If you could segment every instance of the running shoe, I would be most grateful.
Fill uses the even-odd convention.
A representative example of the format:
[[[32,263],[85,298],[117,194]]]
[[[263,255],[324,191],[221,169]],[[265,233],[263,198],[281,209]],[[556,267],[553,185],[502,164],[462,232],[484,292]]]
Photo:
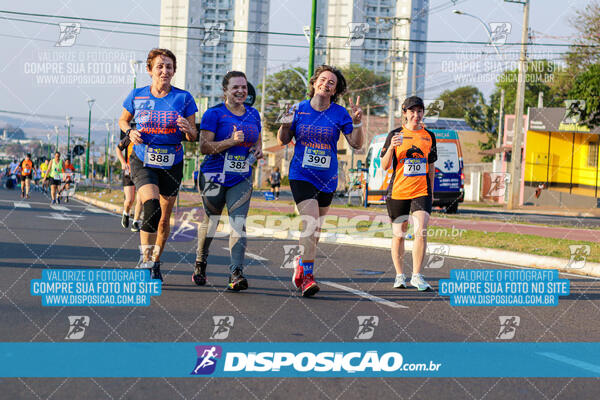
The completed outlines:
[[[154,279],[159,279],[162,283],[163,279],[162,274],[161,275],[160,267],[161,263],[158,261],[156,262],[154,262],[151,269],[151,278]]]
[[[393,287],[396,288],[406,289],[407,287],[405,274],[397,274],[395,280]]]
[[[431,291],[432,289],[430,285],[426,282],[421,274],[413,274],[410,281],[411,286],[415,287],[420,291]]]
[[[227,289],[233,291],[237,291],[244,290],[248,288],[248,284],[247,280],[243,275],[241,269],[237,269],[230,275]]]
[[[303,282],[304,272],[303,267],[300,263],[301,259],[301,256],[296,256],[294,260],[294,272],[292,280],[292,282],[295,288],[300,289]]]
[[[59,204],[60,204],[60,196],[57,196],[56,202]]]
[[[206,284],[206,270],[207,264],[206,262],[196,261],[193,274],[192,277],[192,281],[198,286],[202,286]]]
[[[121,224],[123,228],[128,228],[129,226],[129,220],[130,218],[128,214],[124,213],[125,214],[122,214]]]
[[[310,297],[314,295],[320,290],[319,287],[315,281],[314,282],[313,274],[307,274],[305,275],[304,275],[301,287],[303,297]]]
[[[52,205],[56,204],[56,200],[53,199],[51,202]]]
[[[132,223],[131,230],[133,232],[139,232],[140,230],[140,221],[136,220],[135,219]]]

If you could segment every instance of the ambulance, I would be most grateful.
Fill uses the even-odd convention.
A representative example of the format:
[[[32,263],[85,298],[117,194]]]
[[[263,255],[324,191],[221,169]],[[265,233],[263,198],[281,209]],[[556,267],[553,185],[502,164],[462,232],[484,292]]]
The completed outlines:
[[[438,154],[438,159],[435,163],[435,179],[433,197],[433,206],[442,207],[448,213],[456,213],[460,202],[464,202],[464,180],[462,152],[457,131],[442,129],[429,129],[435,134]],[[372,204],[385,204],[385,199],[392,174],[392,170],[382,170],[381,165],[381,152],[388,133],[375,136],[370,143],[366,160],[366,169],[362,176],[362,197],[365,208]]]

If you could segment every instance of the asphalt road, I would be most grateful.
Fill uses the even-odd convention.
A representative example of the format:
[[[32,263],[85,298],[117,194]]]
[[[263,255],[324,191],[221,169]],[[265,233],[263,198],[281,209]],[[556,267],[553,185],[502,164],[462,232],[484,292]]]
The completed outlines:
[[[600,336],[600,280],[562,275],[571,281],[571,295],[561,298],[557,307],[454,307],[436,292],[417,293],[415,289],[395,290],[392,285],[394,275],[389,252],[377,249],[321,244],[314,268],[322,289],[315,298],[305,299],[297,295],[290,282],[291,270],[282,267],[285,246],[296,242],[259,238],[249,238],[246,273],[250,287],[245,293],[226,292],[228,255],[226,238],[213,240],[209,262],[207,287],[197,287],[190,281],[196,241],[169,241],[163,257],[164,292],[147,307],[42,307],[39,297],[30,296],[30,280],[41,278],[41,270],[48,268],[133,268],[138,260],[138,236],[120,227],[119,217],[74,201],[53,209],[44,195],[34,192],[31,200],[18,199],[18,192],[1,189],[0,194],[0,266],[3,273],[0,283],[0,342],[64,342],[69,328],[68,315],[87,315],[91,319],[82,342],[210,342],[213,334],[213,316],[232,316],[234,323],[225,342],[356,342],[359,329],[357,316],[377,316],[379,322],[369,340],[375,342],[499,342],[500,316],[519,316],[521,321],[512,342],[564,342],[597,341]],[[2,380],[2,398],[176,399],[209,398],[294,398],[363,399],[368,398],[459,399],[546,399],[597,398],[600,394],[598,379],[551,378],[459,378],[239,378],[235,379],[111,378],[16,378]],[[448,278],[450,269],[513,268],[509,266],[447,257],[440,269],[425,269],[425,275],[436,290],[439,279]],[[410,253],[404,261],[410,265]]]

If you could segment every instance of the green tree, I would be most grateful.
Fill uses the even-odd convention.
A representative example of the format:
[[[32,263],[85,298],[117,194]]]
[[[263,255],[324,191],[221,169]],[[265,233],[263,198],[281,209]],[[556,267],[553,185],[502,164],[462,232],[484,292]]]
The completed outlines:
[[[467,111],[475,106],[480,101],[481,93],[478,88],[471,86],[463,86],[453,90],[446,90],[440,94],[437,100],[442,100],[444,103],[444,107],[439,116],[443,118],[464,118]]]
[[[306,98],[307,93],[307,89],[302,79],[298,73],[306,77],[306,70],[302,68],[294,67],[298,74],[290,69],[284,70],[268,76],[266,80],[265,106],[264,115],[267,130],[276,133],[279,126],[275,123],[280,111],[279,100],[289,100],[300,101]],[[262,84],[257,86],[257,93],[262,93]],[[255,104],[260,104],[261,98],[258,96]]]
[[[525,79],[524,109],[526,113],[527,107],[537,107],[539,91],[544,93],[544,107],[555,107],[563,105],[564,97],[558,96],[555,90],[549,85],[555,79],[556,64],[547,60],[532,60],[527,63],[527,69]],[[506,114],[514,114],[518,76],[518,69],[504,71],[498,78],[496,84],[496,88],[491,97],[491,104],[494,109],[499,110],[500,96],[501,89],[505,89],[505,97],[504,110]]]
[[[389,78],[377,74],[357,64],[352,64],[348,66],[340,69],[347,83],[347,90],[344,96],[345,105],[350,95],[354,99],[360,95],[360,104],[366,114],[366,105],[374,106],[387,104],[387,94],[389,91]]]
[[[590,128],[595,127],[600,125],[600,64],[591,64],[587,70],[577,75],[574,80],[572,88],[569,93],[569,98],[575,100],[585,100],[586,104],[583,117],[583,122]]]
[[[570,19],[570,25],[574,28],[578,35],[574,41],[573,45],[565,55],[565,60],[569,66],[574,66],[580,72],[586,70],[590,65],[600,63],[600,53],[597,47],[587,47],[590,46],[600,46],[600,35],[597,34],[600,30],[600,2],[596,0],[586,5],[584,9],[575,11],[575,16]]]
[[[596,0],[579,10],[576,10],[574,15],[570,18],[569,22],[571,26],[575,31],[577,36],[569,49],[565,54],[563,58],[565,65],[561,70],[556,72],[554,81],[550,85],[555,93],[562,99],[567,99],[569,92],[573,86],[574,78],[580,73],[586,70],[590,65],[600,63],[600,53],[597,47],[589,47],[592,46],[600,46],[600,37],[598,33],[600,30],[600,3]]]
[[[468,109],[465,114],[465,120],[467,124],[477,131],[485,133],[487,137],[487,141],[485,142],[479,141],[479,146],[481,150],[486,150],[494,148],[496,144],[498,135],[498,117],[497,110],[490,105],[486,105],[483,95],[479,92],[477,103]],[[484,156],[482,159],[483,162],[490,162],[493,160],[493,156]]]

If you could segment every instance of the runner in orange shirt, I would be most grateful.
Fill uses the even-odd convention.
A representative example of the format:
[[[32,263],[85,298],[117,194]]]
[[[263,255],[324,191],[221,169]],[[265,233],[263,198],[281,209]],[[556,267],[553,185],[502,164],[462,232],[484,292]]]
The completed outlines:
[[[19,165],[21,172],[21,198],[30,198],[29,191],[30,193],[30,188],[31,180],[33,176],[35,169],[34,163],[31,159],[31,154],[27,153],[26,157]]]
[[[388,213],[392,221],[393,236],[391,252],[394,265],[396,271],[395,288],[406,288],[406,278],[403,272],[404,241],[409,219],[414,227],[414,240],[412,253],[413,265],[413,270],[410,284],[420,291],[431,291],[431,286],[426,282],[421,274],[422,264],[425,255],[427,236],[427,227],[432,207],[432,198],[435,168],[434,164],[437,159],[436,139],[433,133],[425,128],[422,122],[425,107],[422,99],[414,95],[405,100],[402,107],[403,125],[389,133],[381,153],[381,166],[385,169],[393,168],[393,172],[388,189],[386,201]]]

